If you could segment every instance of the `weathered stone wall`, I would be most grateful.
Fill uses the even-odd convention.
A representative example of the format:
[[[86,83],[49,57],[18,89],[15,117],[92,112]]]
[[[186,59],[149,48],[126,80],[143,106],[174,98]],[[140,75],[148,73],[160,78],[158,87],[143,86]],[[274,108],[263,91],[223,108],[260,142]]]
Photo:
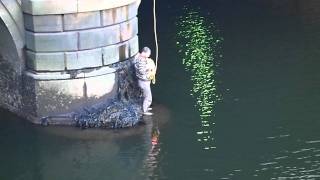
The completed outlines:
[[[57,117],[51,124],[72,124],[68,116],[79,109],[105,102],[118,96],[119,90],[119,78],[123,78],[113,64],[128,60],[139,51],[138,34],[138,25],[137,14],[140,0],[20,0],[13,1],[7,0],[0,0],[0,9],[4,2],[20,16],[20,18],[11,17],[10,24],[4,23],[3,28],[13,28],[10,33],[19,34],[3,40],[2,45],[11,39],[16,47],[15,55],[18,61],[10,62],[13,58],[7,58],[6,52],[1,54],[0,63],[9,66],[1,70],[2,80],[7,71],[13,72],[12,76],[7,72],[7,76],[13,77],[6,83],[2,83],[3,87],[12,88],[12,93],[18,95],[20,101],[5,99],[9,103],[20,103],[10,111],[14,111],[35,123],[41,123],[42,117]],[[8,86],[8,82],[15,82],[16,84]],[[0,95],[8,94],[2,90]],[[10,18],[11,13],[5,14]],[[20,70],[15,72],[9,69]],[[15,62],[19,67],[14,66]],[[14,3],[18,8],[14,7]]]
[[[0,38],[0,97],[1,95],[0,102],[1,106],[13,111],[20,109],[22,105],[22,100],[20,90],[21,90],[20,86],[21,82],[21,73],[20,68],[22,65],[20,63],[18,54],[15,48],[15,45],[6,26],[3,21],[0,20],[0,33],[7,35]]]
[[[21,76],[24,70],[23,50],[24,42],[24,37],[23,16],[21,11],[19,2],[14,0],[1,0],[0,3],[0,97],[0,106],[14,112],[19,113],[22,106],[21,85],[22,80]]]
[[[52,15],[44,14],[46,9],[24,9],[24,19],[26,31],[26,43],[27,67],[31,70],[39,72],[44,71],[61,71],[106,66],[121,60],[126,59],[137,53],[138,40],[136,36],[138,32],[137,11],[138,5],[137,1],[130,4],[112,9],[100,10],[67,14],[56,14]],[[23,7],[27,6],[22,1]],[[26,13],[31,12],[37,15]],[[43,1],[33,1],[34,3]],[[31,4],[37,7],[36,4]]]
[[[14,53],[18,53],[20,63],[22,60],[23,62],[23,49],[25,45],[24,36],[25,28],[24,30],[23,16],[21,8],[21,1],[19,0],[0,0],[0,18],[4,23],[9,32],[9,34],[5,34],[5,32],[3,32],[2,36],[6,36],[10,37],[13,41],[15,47],[11,49],[13,50],[10,52],[17,51]]]
[[[26,92],[35,96],[26,96],[25,101],[25,111],[34,116],[34,122],[39,123],[39,117],[55,116],[61,114],[67,114],[118,96],[118,75],[117,70],[108,66],[126,60],[135,55],[138,51],[138,22],[136,17],[140,1],[107,1],[110,2],[118,2],[111,6],[105,6],[101,5],[101,1],[95,3],[90,0],[66,1],[54,1],[55,3],[51,4],[52,1],[44,1],[28,0],[22,2],[24,17],[24,21],[26,32],[26,57],[27,71],[25,79]],[[50,123],[62,124],[71,123],[66,120],[56,121]]]

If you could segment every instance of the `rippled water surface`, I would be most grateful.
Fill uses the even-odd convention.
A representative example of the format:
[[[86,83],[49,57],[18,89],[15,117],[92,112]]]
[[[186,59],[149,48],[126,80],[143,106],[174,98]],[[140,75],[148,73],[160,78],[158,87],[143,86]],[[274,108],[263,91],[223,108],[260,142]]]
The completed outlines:
[[[231,0],[177,1],[161,0],[158,4],[158,17],[160,52],[159,70],[156,84],[153,88],[155,102],[154,109],[155,115],[151,118],[146,119],[147,124],[130,130],[110,131],[83,131],[72,128],[43,128],[32,125],[3,110],[0,111],[0,179],[25,180],[38,180],[125,179],[167,179],[171,180],[182,179],[190,180],[203,179],[260,180],[264,179],[285,180],[298,179],[315,180],[320,179],[320,71],[320,3],[316,0]],[[140,45],[154,47],[152,24],[152,2],[142,0],[139,17]],[[159,133],[159,143],[153,146],[151,142]]]

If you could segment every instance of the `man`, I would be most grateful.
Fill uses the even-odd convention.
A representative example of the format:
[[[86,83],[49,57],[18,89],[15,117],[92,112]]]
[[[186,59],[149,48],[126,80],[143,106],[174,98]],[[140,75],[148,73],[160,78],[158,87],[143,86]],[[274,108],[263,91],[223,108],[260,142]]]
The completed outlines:
[[[141,89],[143,94],[143,106],[142,104],[143,110],[143,114],[146,115],[153,115],[153,113],[149,111],[153,109],[150,106],[152,102],[152,95],[150,85],[152,80],[154,80],[155,74],[156,68],[155,70],[155,65],[153,60],[149,58],[151,54],[151,52],[150,48],[146,47],[144,47],[141,52],[136,55],[134,62],[134,66],[136,71],[136,75],[138,79],[138,85]]]

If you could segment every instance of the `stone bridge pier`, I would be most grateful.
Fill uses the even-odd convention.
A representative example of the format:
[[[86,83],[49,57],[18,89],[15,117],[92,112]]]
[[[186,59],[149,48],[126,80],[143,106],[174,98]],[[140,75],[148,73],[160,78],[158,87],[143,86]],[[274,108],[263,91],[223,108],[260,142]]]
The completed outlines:
[[[0,0],[0,106],[9,110],[35,123],[41,123],[41,118],[50,116],[65,115],[87,106],[95,105],[118,96],[119,75],[114,66],[122,62],[128,61],[139,51],[138,34],[138,25],[137,14],[140,0]],[[72,121],[56,119],[52,124],[71,124]]]

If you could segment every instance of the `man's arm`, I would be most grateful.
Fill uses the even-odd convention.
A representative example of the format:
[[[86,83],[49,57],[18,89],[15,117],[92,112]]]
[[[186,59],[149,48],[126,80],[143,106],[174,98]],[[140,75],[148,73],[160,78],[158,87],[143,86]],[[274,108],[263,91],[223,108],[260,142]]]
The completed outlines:
[[[140,54],[141,53],[138,53],[134,56],[134,60],[137,60],[139,58]]]

